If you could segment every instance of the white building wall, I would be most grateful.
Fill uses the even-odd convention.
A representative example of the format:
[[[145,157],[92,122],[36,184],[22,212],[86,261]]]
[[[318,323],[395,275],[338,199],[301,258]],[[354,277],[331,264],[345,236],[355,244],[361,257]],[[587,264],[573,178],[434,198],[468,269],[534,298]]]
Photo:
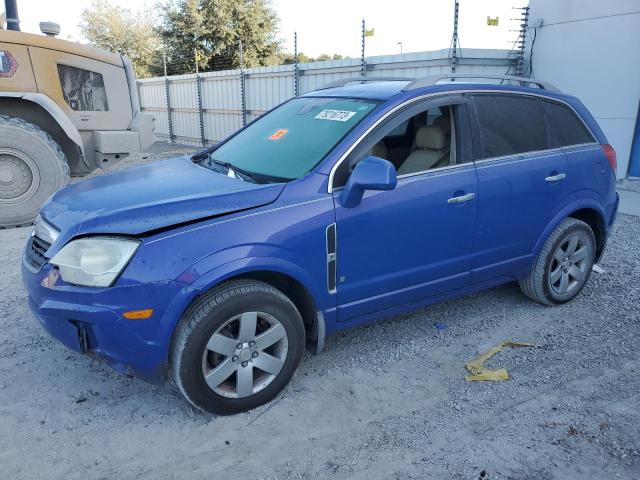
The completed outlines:
[[[538,28],[533,51],[532,65],[535,78],[553,83],[562,90],[581,99],[594,116],[618,154],[618,178],[624,178],[627,174],[636,119],[640,101],[640,0],[530,0],[530,26],[535,27],[538,20],[543,19],[543,25]],[[530,52],[534,30],[530,28],[527,45]]]

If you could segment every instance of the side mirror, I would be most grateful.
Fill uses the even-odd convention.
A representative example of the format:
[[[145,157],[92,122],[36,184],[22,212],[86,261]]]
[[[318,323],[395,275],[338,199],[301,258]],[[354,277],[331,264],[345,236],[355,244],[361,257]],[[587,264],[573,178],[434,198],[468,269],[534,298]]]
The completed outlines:
[[[341,203],[346,208],[350,208],[359,204],[365,190],[391,190],[395,188],[397,184],[396,168],[388,161],[378,157],[372,156],[368,156],[357,164],[350,176],[340,196]]]

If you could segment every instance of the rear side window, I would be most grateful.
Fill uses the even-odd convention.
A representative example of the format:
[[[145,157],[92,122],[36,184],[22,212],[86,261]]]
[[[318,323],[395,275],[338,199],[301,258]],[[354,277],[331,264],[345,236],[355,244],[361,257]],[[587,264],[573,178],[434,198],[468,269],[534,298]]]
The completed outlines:
[[[583,123],[572,110],[565,106],[554,102],[546,101],[541,101],[550,123],[552,132],[552,146],[557,147],[575,145],[594,142],[593,138]]]
[[[64,98],[71,109],[75,111],[108,111],[108,107],[104,82],[101,74],[99,73],[65,65],[58,64],[58,71]]]
[[[480,151],[479,158],[483,159],[518,154],[533,151],[550,149],[544,112],[539,102],[535,99],[513,95],[478,95],[473,98],[478,122]]]

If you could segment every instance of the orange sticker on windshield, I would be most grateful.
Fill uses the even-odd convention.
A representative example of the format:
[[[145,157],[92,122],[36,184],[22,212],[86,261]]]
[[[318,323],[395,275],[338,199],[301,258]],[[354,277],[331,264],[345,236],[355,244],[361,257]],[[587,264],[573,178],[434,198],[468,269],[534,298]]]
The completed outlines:
[[[271,140],[278,140],[284,136],[288,131],[288,129],[280,129],[275,132],[268,138]]]

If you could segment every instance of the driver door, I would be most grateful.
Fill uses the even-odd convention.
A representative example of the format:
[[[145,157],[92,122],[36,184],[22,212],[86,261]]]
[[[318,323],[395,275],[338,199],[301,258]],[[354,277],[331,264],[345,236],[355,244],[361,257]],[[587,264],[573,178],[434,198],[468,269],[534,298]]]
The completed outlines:
[[[477,177],[471,155],[468,134],[468,117],[464,100],[460,95],[438,100],[425,101],[407,108],[384,122],[361,142],[346,161],[352,168],[372,151],[384,152],[379,143],[408,119],[412,122],[426,122],[415,131],[422,129],[421,137],[429,137],[425,132],[437,133],[433,125],[446,123],[441,119],[437,122],[430,113],[442,116],[448,112],[452,132],[445,136],[448,144],[442,150],[443,160],[433,167],[398,175],[397,188],[389,191],[366,191],[360,203],[348,209],[341,204],[341,182],[348,178],[348,172],[337,173],[333,191],[336,215],[336,288],[339,322],[351,321],[357,318],[403,305],[420,302],[430,297],[467,286],[470,282],[470,260],[476,213]],[[418,145],[408,145],[409,150],[427,146],[438,147],[439,143],[426,143],[422,140]],[[406,166],[393,162],[397,170],[406,171]],[[415,143],[415,138],[407,138],[408,142]]]

